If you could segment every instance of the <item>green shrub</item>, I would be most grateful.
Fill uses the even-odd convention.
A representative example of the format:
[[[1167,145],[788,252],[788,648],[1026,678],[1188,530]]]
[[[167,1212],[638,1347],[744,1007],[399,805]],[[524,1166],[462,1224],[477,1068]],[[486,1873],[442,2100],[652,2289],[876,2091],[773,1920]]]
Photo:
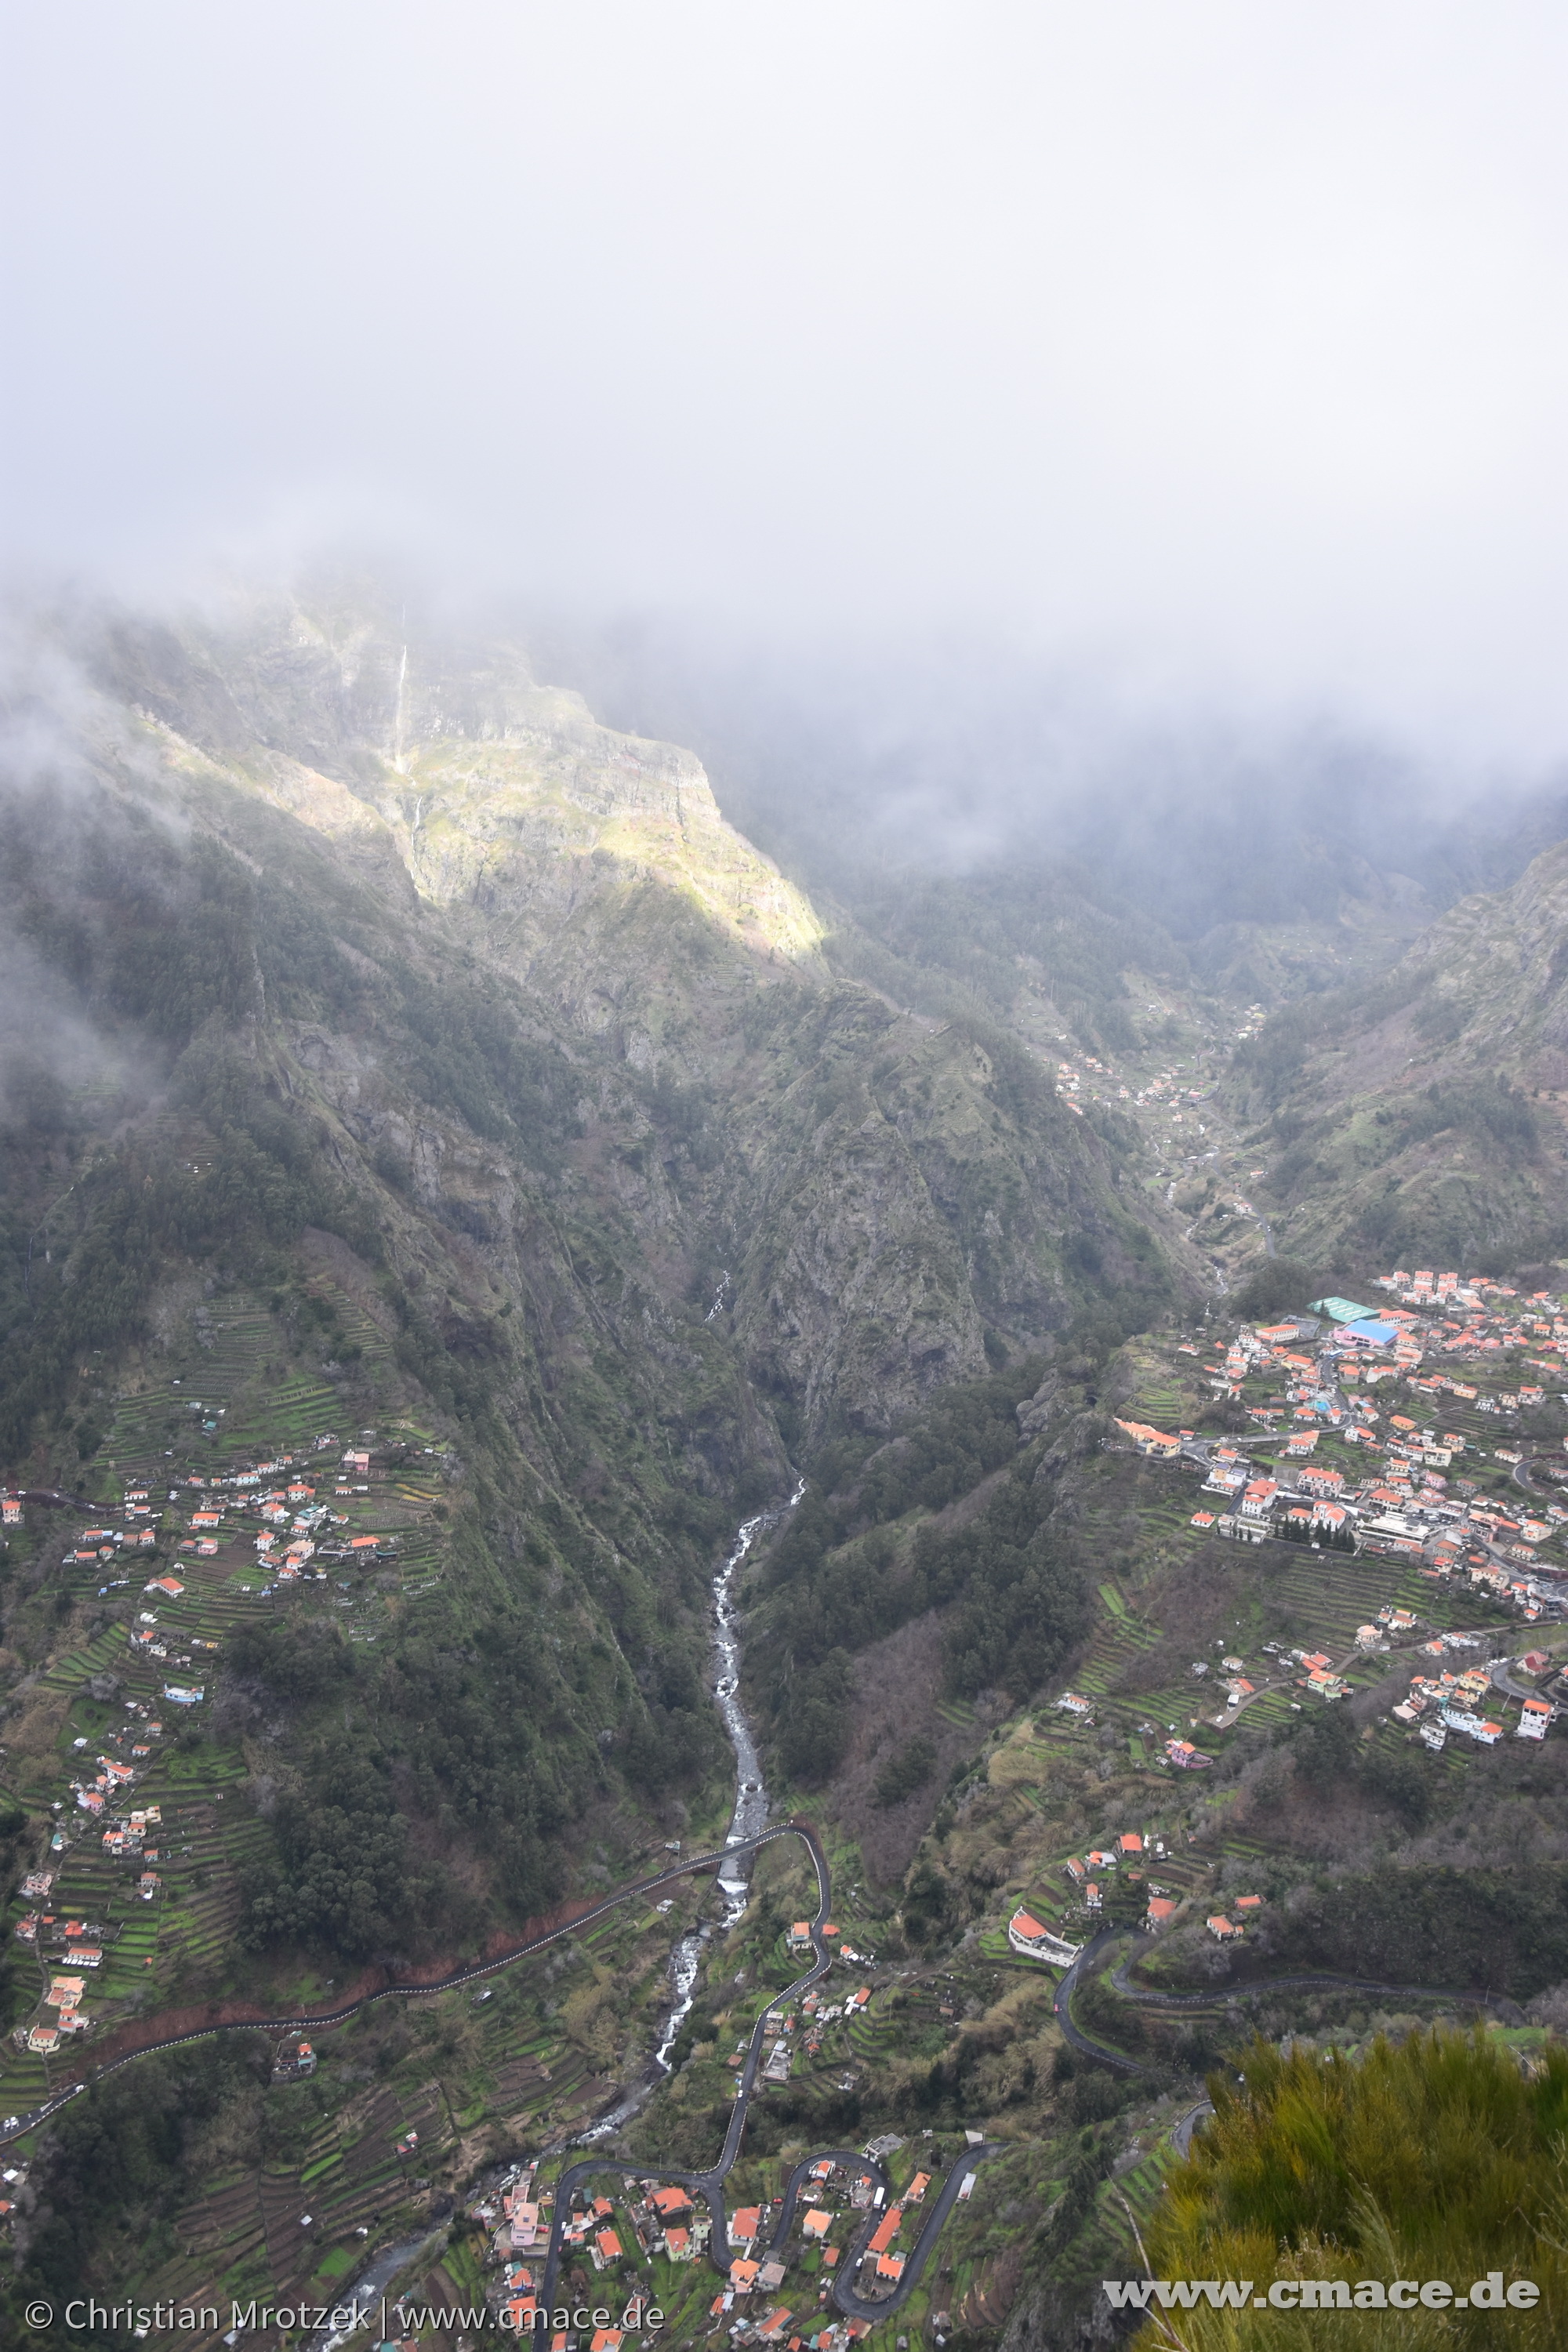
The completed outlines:
[[[1243,2081],[1226,2074],[1210,2080],[1216,2114],[1174,2173],[1151,2226],[1147,2252],[1156,2278],[1253,2280],[1260,2292],[1276,2277],[1380,2281],[1447,2279],[1459,2294],[1491,2271],[1536,2282],[1542,2296],[1534,2310],[1357,2308],[1339,2313],[1184,2311],[1175,2326],[1152,2317],[1137,2340],[1203,2352],[1288,2345],[1382,2347],[1561,2345],[1568,2326],[1568,2053],[1552,2047],[1528,2074],[1512,2050],[1486,2035],[1437,2031],[1394,2046],[1381,2036],[1362,2059],[1300,2049],[1287,2057],[1259,2039],[1245,2053]]]

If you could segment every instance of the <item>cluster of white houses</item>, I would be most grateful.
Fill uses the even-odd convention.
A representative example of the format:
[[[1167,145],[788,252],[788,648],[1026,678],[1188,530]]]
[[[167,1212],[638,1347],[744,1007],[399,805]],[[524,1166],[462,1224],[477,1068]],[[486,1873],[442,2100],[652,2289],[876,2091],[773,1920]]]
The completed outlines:
[[[1284,1399],[1244,1408],[1274,1454],[1272,1468],[1249,1460],[1247,1438],[1226,1444],[1127,1419],[1117,1424],[1141,1454],[1199,1468],[1216,1505],[1192,1514],[1194,1527],[1255,1543],[1278,1534],[1408,1559],[1436,1578],[1463,1580],[1517,1608],[1529,1622],[1559,1614],[1564,1603],[1553,1564],[1542,1564],[1542,1549],[1568,1529],[1568,1503],[1523,1489],[1501,1504],[1457,1474],[1468,1441],[1442,1424],[1436,1407],[1447,1395],[1479,1412],[1510,1415],[1545,1402],[1547,1384],[1511,1373],[1515,1386],[1486,1391],[1431,1359],[1463,1355],[1488,1370],[1505,1351],[1538,1347],[1527,1368],[1561,1381],[1568,1370],[1568,1320],[1546,1293],[1521,1302],[1506,1286],[1398,1269],[1380,1281],[1413,1305],[1373,1308],[1335,1297],[1316,1301],[1310,1313],[1214,1342],[1210,1381],[1217,1395],[1239,1402],[1245,1379],[1267,1367],[1284,1378]],[[1321,1438],[1381,1452],[1383,1463],[1360,1482],[1314,1454]],[[1380,1409],[1374,1391],[1390,1379],[1409,1390],[1412,1412]],[[1500,1445],[1495,1458],[1517,1467],[1518,1451]],[[1188,1340],[1181,1351],[1197,1358],[1199,1346]]]

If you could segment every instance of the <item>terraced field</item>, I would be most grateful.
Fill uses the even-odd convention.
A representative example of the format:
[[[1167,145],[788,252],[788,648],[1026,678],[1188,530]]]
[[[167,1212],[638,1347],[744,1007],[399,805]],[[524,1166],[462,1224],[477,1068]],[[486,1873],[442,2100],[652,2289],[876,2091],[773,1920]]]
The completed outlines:
[[[50,1745],[0,1756],[3,1784],[53,1827],[54,1848],[38,1857],[52,1879],[45,1897],[17,1896],[5,1925],[35,1916],[39,1997],[65,1960],[68,1919],[98,1928],[103,1952],[79,2006],[89,2025],[51,2054],[25,2047],[29,2026],[53,2018],[40,2007],[0,2058],[0,2102],[19,2113],[80,2072],[110,2031],[132,2018],[234,1987],[244,1872],[270,1849],[267,1824],[235,1798],[247,1769],[239,1743],[182,1738],[209,1710],[220,1661],[237,1626],[263,1620],[336,1619],[353,1642],[374,1644],[442,1576],[445,1536],[436,1510],[444,1480],[431,1433],[405,1420],[370,1439],[345,1423],[340,1389],[325,1374],[283,1370],[278,1323],[260,1300],[237,1290],[197,1309],[195,1344],[178,1372],[118,1399],[100,1454],[95,1509],[76,1515],[34,1507],[11,1549],[48,1570],[66,1634],[38,1676],[37,1700],[54,1704],[59,1720]],[[219,1483],[262,1462],[279,1466],[259,1484],[292,1479],[311,1487],[331,1520],[311,1530],[318,1554],[307,1575],[287,1579],[257,1549],[259,1520],[242,1490]],[[309,1294],[326,1302],[361,1365],[386,1360],[389,1342],[363,1307],[320,1276]],[[153,1541],[80,1544],[82,1524],[116,1520],[121,1493],[147,1492]],[[347,1444],[395,1442],[384,1466],[352,1475],[339,1462]],[[135,1812],[150,1816],[130,1851],[114,1853],[104,1830]],[[222,1507],[221,1525],[197,1531],[187,1525],[192,1508]],[[377,1538],[371,1572],[353,1561],[351,1540]],[[75,1793],[99,1778],[100,1801],[89,1806]]]

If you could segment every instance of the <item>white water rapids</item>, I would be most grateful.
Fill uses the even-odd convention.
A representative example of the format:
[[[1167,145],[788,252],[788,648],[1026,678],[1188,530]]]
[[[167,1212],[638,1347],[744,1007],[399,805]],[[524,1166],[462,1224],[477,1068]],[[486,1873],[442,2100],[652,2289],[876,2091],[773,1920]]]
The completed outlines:
[[[736,1800],[725,1842],[729,1847],[758,1833],[767,1826],[770,1803],[752,1729],[740,1697],[741,1643],[732,1590],[734,1580],[758,1536],[784,1515],[777,1509],[757,1514],[740,1525],[732,1549],[712,1580],[713,1611],[714,1697],[736,1759]],[[605,2115],[574,2144],[590,2145],[619,2130],[640,2108],[661,2076],[670,2074],[670,2055],[692,2003],[703,1951],[714,1934],[712,1924],[703,1923],[679,1938],[668,1967],[673,2002],[650,2071]],[[717,1881],[725,1906],[717,1932],[726,1936],[746,1910],[752,1856],[748,1853],[724,1864]],[[794,1509],[805,1491],[805,1481],[800,1480],[784,1510]]]
[[[753,1738],[739,1696],[741,1645],[732,1588],[736,1577],[758,1536],[798,1505],[806,1488],[801,1478],[784,1507],[755,1515],[739,1527],[731,1551],[713,1579],[713,1695],[736,1758],[736,1797],[725,1843],[731,1847],[766,1828],[770,1804]],[[679,1937],[668,1967],[673,2000],[653,2062],[616,2105],[573,2144],[588,2147],[620,2130],[640,2109],[660,2081],[671,2073],[670,2054],[691,2006],[702,1955],[714,1932],[712,1924],[702,1924]],[[382,2251],[367,2266],[354,2298],[369,2311],[389,2290],[393,2278],[432,2240],[426,2236]],[[718,1932],[726,1935],[747,1909],[752,1854],[736,1856],[722,1866],[717,1882],[724,1905]],[[351,2332],[327,2328],[310,2338],[310,2352],[339,2352]]]

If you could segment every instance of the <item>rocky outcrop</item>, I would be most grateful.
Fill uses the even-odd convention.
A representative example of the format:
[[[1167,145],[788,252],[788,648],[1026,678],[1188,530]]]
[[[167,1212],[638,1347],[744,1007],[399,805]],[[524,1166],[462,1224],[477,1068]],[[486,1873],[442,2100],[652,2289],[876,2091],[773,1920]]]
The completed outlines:
[[[1393,970],[1371,988],[1286,1012],[1240,1063],[1248,1085],[1245,1108],[1269,1115],[1283,1149],[1274,1173],[1279,1209],[1269,1209],[1280,1254],[1345,1272],[1407,1262],[1472,1265],[1554,1255],[1568,1244],[1563,1208],[1568,1157],[1568,843],[1544,850],[1509,889],[1467,898],[1425,932]]]
[[[521,1302],[530,1292],[518,1239],[575,1203],[602,1219],[619,1293],[659,1323],[710,1283],[721,1293],[703,1343],[722,1348],[795,1449],[837,1422],[887,1428],[934,1387],[984,1371],[987,1348],[1033,1351],[1094,1299],[1132,1294],[1162,1263],[1160,1246],[1121,1204],[1113,1159],[1088,1124],[1065,1116],[1044,1076],[1014,1041],[894,1012],[869,989],[832,978],[818,952],[825,927],[808,899],[727,822],[691,753],[601,727],[577,695],[540,685],[513,647],[407,643],[352,597],[249,606],[176,630],[114,621],[87,645],[116,760],[153,771],[187,813],[247,857],[246,812],[262,806],[321,847],[320,887],[351,883],[389,911],[388,949],[482,1005],[496,1059],[573,1097],[573,1138],[548,1141],[520,1096],[476,1135],[472,1085],[455,1075],[442,1115],[371,1031],[326,1018],[287,1024],[277,1083],[323,1114],[344,1179],[374,1178],[446,1229],[475,1266]],[[547,1308],[564,1331],[604,1325],[607,1286],[597,1283],[590,1313],[576,1285]],[[342,923],[340,949],[374,992],[386,983],[375,942]],[[437,1055],[443,1014],[420,1015]]]

